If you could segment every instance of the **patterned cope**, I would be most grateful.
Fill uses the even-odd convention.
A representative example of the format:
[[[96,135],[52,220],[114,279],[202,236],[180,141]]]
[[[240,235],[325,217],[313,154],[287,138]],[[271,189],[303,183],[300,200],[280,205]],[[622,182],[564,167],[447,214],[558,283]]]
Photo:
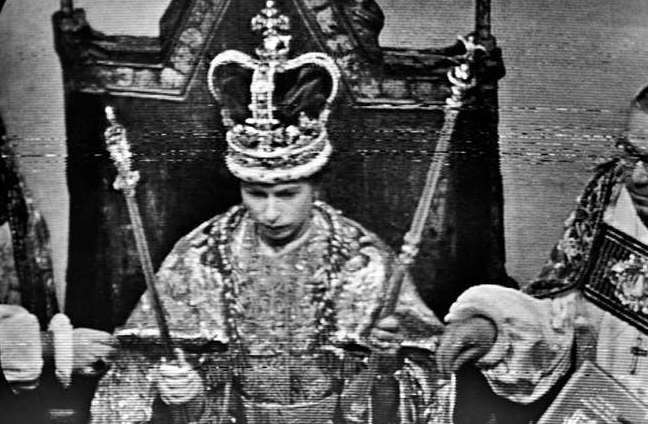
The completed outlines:
[[[627,165],[618,157],[597,166],[592,177],[577,200],[577,205],[566,221],[562,238],[556,244],[552,250],[549,258],[536,278],[523,288],[524,292],[540,299],[554,299],[557,305],[572,302],[577,315],[598,316],[601,312],[583,312],[593,308],[589,302],[585,302],[581,293],[582,275],[585,271],[591,254],[593,254],[593,243],[603,224],[605,211],[618,195],[628,171]],[[597,325],[588,322],[583,325],[577,325],[575,329],[575,354],[576,366],[580,366],[585,360],[596,361],[598,332]],[[570,294],[575,290],[579,292],[573,300]]]
[[[35,208],[21,176],[16,155],[7,136],[3,122],[0,117],[0,409],[0,421],[4,423],[48,423],[44,399],[56,390],[52,385],[53,381],[41,381],[37,389],[16,395],[8,383],[31,381],[40,377],[43,364],[40,343],[40,330],[46,329],[50,320],[58,311],[49,242],[49,234],[45,220]]]
[[[594,301],[594,288],[616,273],[623,273],[623,266],[634,266],[633,256],[619,261],[629,251],[632,242],[646,244],[646,228],[636,210],[625,183],[633,164],[620,158],[599,165],[579,198],[575,209],[565,223],[564,232],[538,276],[520,291],[488,284],[473,286],[461,295],[451,307],[444,321],[452,323],[477,315],[489,318],[497,327],[497,336],[493,348],[475,364],[491,388],[457,401],[454,411],[454,423],[471,423],[486,416],[489,423],[512,424],[537,422],[573,372],[586,360],[594,362],[642,400],[648,402],[648,370],[643,363],[645,332],[634,323],[629,313],[622,314],[609,303]],[[601,295],[610,294],[622,303],[617,291],[608,287],[598,289]],[[623,234],[624,240],[613,246],[609,234]],[[632,296],[638,290],[632,286]],[[615,249],[613,257],[609,251]]]
[[[602,221],[605,210],[609,204],[614,190],[623,177],[625,168],[623,163],[618,158],[599,165],[596,169],[594,175],[577,201],[577,206],[566,221],[563,235],[552,251],[549,259],[545,264],[538,276],[524,288],[525,292],[539,298],[551,297],[576,287],[585,268],[596,233]]]
[[[172,337],[188,351],[188,359],[200,372],[205,383],[207,404],[200,422],[215,422],[228,409],[231,418],[248,423],[289,423],[366,422],[371,406],[372,385],[392,379],[400,392],[399,422],[422,422],[423,409],[433,401],[435,378],[431,355],[436,346],[436,337],[442,330],[441,324],[420,300],[408,275],[404,280],[395,313],[400,319],[404,353],[397,364],[389,366],[388,378],[375,376],[366,381],[368,336],[382,308],[388,279],[395,260],[393,253],[375,236],[354,222],[337,214],[344,261],[339,274],[339,283],[334,286],[325,279],[330,262],[331,231],[325,215],[333,209],[325,205],[323,209],[314,209],[310,227],[306,234],[277,254],[270,254],[262,249],[252,221],[245,213],[231,233],[232,298],[227,298],[223,276],[211,259],[218,231],[228,214],[211,219],[180,240],[163,263],[158,273],[159,292],[167,316]],[[163,422],[164,407],[157,398],[154,386],[155,368],[159,363],[162,349],[156,349],[158,333],[149,298],[146,294],[118,334],[123,342],[121,357],[100,383],[92,408],[93,423]],[[332,301],[332,313],[327,316],[331,321],[323,337],[316,337],[321,319],[316,301],[324,290]],[[230,338],[232,325],[236,325],[237,339]],[[225,312],[233,307],[237,312],[234,318]]]
[[[4,134],[4,128],[0,120],[0,266],[0,304],[20,305],[38,317],[41,327],[45,329],[51,317],[58,312],[53,274],[53,269],[49,241],[49,233],[45,220],[34,206],[29,192],[25,186],[18,168],[15,154]]]

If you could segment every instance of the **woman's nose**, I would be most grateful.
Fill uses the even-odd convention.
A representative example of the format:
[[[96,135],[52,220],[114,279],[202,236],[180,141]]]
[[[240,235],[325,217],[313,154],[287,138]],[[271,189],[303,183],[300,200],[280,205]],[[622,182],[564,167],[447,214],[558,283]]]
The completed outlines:
[[[267,202],[262,215],[264,223],[268,224],[272,224],[276,222],[280,216],[280,211],[277,203],[275,199],[270,198]]]
[[[631,294],[634,296],[638,297],[642,297],[644,290],[645,279],[643,276],[639,276],[635,281],[635,282],[632,287]]]

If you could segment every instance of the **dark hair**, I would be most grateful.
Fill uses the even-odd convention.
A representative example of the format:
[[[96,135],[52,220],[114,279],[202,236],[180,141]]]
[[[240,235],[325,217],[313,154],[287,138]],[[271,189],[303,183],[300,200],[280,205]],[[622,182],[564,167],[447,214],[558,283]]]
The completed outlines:
[[[314,174],[304,179],[305,180],[311,183],[316,186],[321,186],[327,175],[329,171],[330,167],[331,166],[327,163],[325,166]]]
[[[637,158],[648,159],[648,152],[645,147],[638,145],[630,140],[630,134],[633,130],[633,120],[638,113],[648,114],[648,86],[645,86],[637,93],[631,102],[626,124],[626,129],[623,135],[618,138],[616,142],[616,147],[623,149],[627,155]]]

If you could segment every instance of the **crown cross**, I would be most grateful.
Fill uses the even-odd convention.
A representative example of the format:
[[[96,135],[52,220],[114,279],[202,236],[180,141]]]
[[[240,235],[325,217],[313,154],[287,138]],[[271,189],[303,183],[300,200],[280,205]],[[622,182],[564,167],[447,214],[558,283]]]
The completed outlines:
[[[273,59],[277,59],[285,58],[288,52],[291,36],[284,33],[290,30],[290,25],[289,18],[285,15],[280,13],[275,6],[275,1],[269,0],[266,4],[265,8],[261,10],[259,14],[252,18],[251,23],[252,30],[256,32],[262,32],[263,40],[263,45],[255,50],[259,58]]]
[[[252,72],[249,109],[252,114],[242,123],[233,122],[226,107],[221,108],[223,123],[227,128],[228,155],[226,159],[230,170],[241,179],[268,182],[308,175],[325,164],[332,150],[326,131],[326,125],[332,104],[338,93],[341,74],[332,58],[322,52],[310,52],[288,59],[291,37],[287,32],[290,28],[289,18],[280,12],[273,1],[265,1],[265,6],[251,21],[251,30],[262,33],[263,41],[255,51],[257,58],[236,50],[225,50],[212,59],[208,73],[208,85],[211,92],[218,101],[221,97],[215,82],[214,72],[221,66],[235,64]],[[309,117],[302,111],[297,121],[287,125],[275,118],[275,77],[279,74],[305,66],[313,66],[324,69],[330,78],[331,86],[325,104],[316,117]]]

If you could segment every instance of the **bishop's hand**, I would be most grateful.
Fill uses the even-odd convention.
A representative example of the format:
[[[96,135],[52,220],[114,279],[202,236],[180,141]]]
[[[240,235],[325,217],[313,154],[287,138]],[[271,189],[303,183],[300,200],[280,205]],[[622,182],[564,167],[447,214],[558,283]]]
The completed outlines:
[[[103,331],[87,328],[77,328],[73,330],[73,371],[78,374],[85,375],[100,375],[108,370],[115,357],[117,342],[114,336],[109,333]]]
[[[476,361],[488,353],[495,341],[497,333],[496,327],[492,321],[482,316],[474,316],[464,320],[451,323],[447,325],[442,336],[438,347],[436,353],[437,364],[440,371],[445,374],[449,374],[455,372],[465,364]]]
[[[369,340],[372,350],[373,350],[385,353],[393,352],[394,353],[399,350],[404,338],[399,334],[400,324],[400,320],[395,315],[391,315],[379,320],[372,329],[369,336]]]

